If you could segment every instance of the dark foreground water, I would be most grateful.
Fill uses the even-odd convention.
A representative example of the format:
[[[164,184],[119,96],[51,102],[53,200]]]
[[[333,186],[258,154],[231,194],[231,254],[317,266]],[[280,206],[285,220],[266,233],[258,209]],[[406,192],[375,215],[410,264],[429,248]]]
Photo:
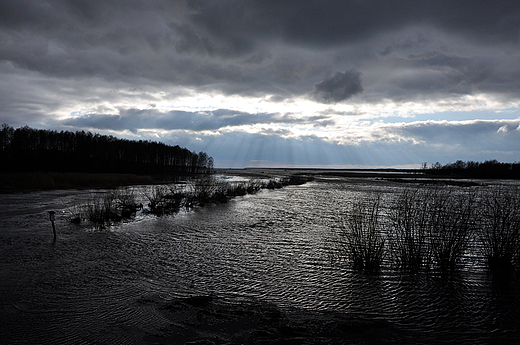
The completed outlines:
[[[359,338],[359,330],[342,333],[340,339],[325,335],[318,339],[335,343],[351,340],[373,342],[384,340],[385,334],[379,325],[391,328],[392,342],[423,343],[465,343],[469,344],[516,343],[520,342],[520,285],[517,278],[494,283],[480,261],[473,260],[452,277],[444,278],[429,274],[410,277],[386,266],[378,276],[357,273],[342,265],[331,265],[330,254],[333,247],[333,232],[342,224],[341,220],[352,200],[368,190],[380,190],[390,194],[404,186],[376,180],[341,180],[329,179],[237,198],[225,204],[160,218],[139,216],[135,220],[100,230],[88,224],[75,225],[66,221],[66,207],[80,203],[90,196],[88,192],[48,192],[2,195],[0,205],[0,343],[5,344],[94,344],[183,343],[183,320],[170,319],[165,310],[173,311],[171,305],[195,296],[209,296],[221,306],[243,304],[249,301],[266,304],[286,315],[319,315],[313,326],[339,316],[347,320],[363,320],[368,328],[362,332],[382,334]],[[47,210],[58,210],[56,224],[59,239],[52,245],[52,230]],[[197,314],[199,329],[203,329],[204,323]],[[241,311],[247,318],[257,314]]]

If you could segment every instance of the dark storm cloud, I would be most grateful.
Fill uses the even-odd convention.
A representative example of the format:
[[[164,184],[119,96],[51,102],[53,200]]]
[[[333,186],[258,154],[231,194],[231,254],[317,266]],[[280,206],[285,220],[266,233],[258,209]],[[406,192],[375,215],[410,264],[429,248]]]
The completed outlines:
[[[362,92],[363,90],[361,83],[361,75],[359,71],[351,70],[342,73],[338,72],[333,76],[322,81],[314,86],[314,90],[311,95],[311,97],[322,103],[337,103],[348,99],[357,94]]]
[[[395,1],[375,0],[359,0],[347,1],[341,0],[321,1],[267,1],[263,0],[249,1],[199,1],[195,0],[190,2],[196,11],[192,14],[193,20],[221,37],[266,37],[275,36],[282,37],[287,41],[321,46],[362,40],[384,31],[393,30],[420,23],[431,25],[453,32],[466,34],[476,40],[495,41],[493,40],[517,42],[519,35],[518,28],[520,24],[520,4],[516,1],[481,1],[477,3],[472,0],[433,0],[419,1],[399,0]]]
[[[220,109],[213,111],[200,111],[196,112],[178,111],[161,112],[154,109],[143,110],[137,109],[130,109],[128,110],[121,110],[118,115],[97,114],[91,114],[74,117],[60,122],[61,125],[77,128],[91,128],[101,130],[106,130],[121,131],[128,130],[132,132],[148,129],[206,131],[208,130],[213,131],[228,127],[234,127],[246,125],[267,124],[309,124],[317,126],[327,126],[335,123],[327,117],[323,116],[314,116],[307,118],[299,118],[290,114],[266,113],[260,113],[254,114],[232,110],[224,109]]]
[[[391,99],[398,102],[411,100],[421,102],[435,100],[448,101],[456,103],[458,98],[467,95],[489,94],[499,99],[508,100],[518,99],[520,89],[520,69],[519,58],[518,54],[492,56],[480,55],[468,57],[429,51],[421,55],[408,55],[404,57],[387,57],[371,66],[363,73],[364,85],[364,99],[376,101],[383,98]]]
[[[331,81],[324,80],[328,71],[340,73],[350,66],[357,66],[366,75],[362,65],[368,59],[377,59],[377,55],[369,49],[379,49],[381,58],[406,49],[426,49],[435,38],[428,34],[430,28],[462,36],[468,43],[479,42],[484,52],[500,43],[518,43],[520,20],[520,4],[516,1],[488,1],[484,2],[436,0],[426,1],[261,1],[246,0],[204,1],[193,0],[183,1],[129,1],[43,0],[37,1],[5,0],[0,3],[0,60],[8,61],[19,67],[58,77],[100,77],[111,80],[192,86],[232,94],[255,95],[273,94],[276,99],[307,94],[315,85],[324,89],[322,101],[335,102],[346,99],[351,93],[346,90],[329,92]],[[404,38],[394,42],[377,42],[379,37],[411,26],[425,32],[417,39]],[[400,85],[412,94],[416,83],[411,76]],[[323,49],[346,49],[344,57],[337,56]],[[504,90],[502,83],[508,80],[499,80],[489,88]],[[454,92],[467,93],[469,89],[462,85]],[[304,51],[291,51],[298,46]],[[371,90],[367,84],[364,90]]]

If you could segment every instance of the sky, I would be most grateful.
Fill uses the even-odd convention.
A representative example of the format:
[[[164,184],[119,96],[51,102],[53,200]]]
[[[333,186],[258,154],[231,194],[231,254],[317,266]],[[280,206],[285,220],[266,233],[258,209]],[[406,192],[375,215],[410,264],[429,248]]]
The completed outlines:
[[[184,147],[196,152],[204,151],[214,158],[215,167],[306,167],[339,168],[420,167],[422,163],[497,160],[503,162],[520,162],[520,1],[436,0],[343,0],[339,1],[225,0],[0,0],[0,122],[16,128],[27,125],[34,128],[75,131],[82,130],[136,140],[151,140]]]

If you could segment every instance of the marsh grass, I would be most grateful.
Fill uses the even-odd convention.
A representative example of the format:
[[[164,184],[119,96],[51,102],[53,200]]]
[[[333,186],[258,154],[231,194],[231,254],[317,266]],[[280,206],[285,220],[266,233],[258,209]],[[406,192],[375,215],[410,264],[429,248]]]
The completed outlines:
[[[68,215],[68,219],[71,223],[76,224],[82,223],[81,222],[83,218],[83,208],[77,205],[74,205],[70,206],[62,202],[62,204],[65,208],[66,212]]]
[[[308,182],[313,181],[314,178],[310,175],[294,174],[296,175],[291,175],[287,177],[285,183],[288,185],[302,185]]]
[[[422,190],[416,189],[404,189],[397,197],[389,212],[390,226],[391,230],[389,234],[390,254],[399,268],[415,273],[430,266],[431,262],[431,253],[428,238],[427,226],[429,213],[427,199],[429,194]]]
[[[483,253],[487,264],[491,272],[498,275],[509,273],[519,264],[520,254],[520,188],[516,187],[500,187],[492,190],[483,198],[481,224],[479,236],[482,243]]]
[[[229,197],[243,196],[247,194],[248,194],[248,190],[247,185],[245,182],[238,182],[234,183],[230,183],[228,184],[228,188],[226,194]]]
[[[350,210],[343,218],[343,224],[338,241],[339,249],[355,269],[374,272],[378,270],[385,257],[398,268],[409,273],[430,272],[437,272],[443,275],[452,274],[460,268],[477,228],[477,208],[478,195],[472,190],[464,190],[460,188],[441,187],[415,188],[402,189],[394,198],[385,198],[385,208],[382,207],[381,195],[376,196],[372,193],[367,193],[354,202]]]
[[[113,196],[115,203],[116,210],[119,212],[122,218],[129,218],[136,213],[138,207],[136,199],[136,193],[133,187],[125,190],[121,189],[116,190],[113,192]]]
[[[433,262],[436,269],[443,273],[450,273],[455,271],[459,267],[470,242],[471,236],[476,226],[475,209],[477,197],[474,191],[465,191],[443,188],[429,190],[430,196],[430,201],[428,219],[427,225],[430,238],[430,243]]]
[[[148,200],[149,212],[155,215],[160,215],[171,214],[178,211],[184,198],[186,197],[186,193],[176,185],[168,187],[164,185],[156,185],[148,188],[142,193],[144,198]]]
[[[211,204],[220,204],[225,203],[233,197],[256,193],[262,189],[267,189],[281,188],[291,181],[301,183],[302,178],[292,179],[290,177],[267,180],[253,179],[246,182],[231,183],[211,176],[201,178],[193,179],[185,184],[155,185],[150,186],[141,192],[141,197],[147,201],[148,209],[143,210],[157,216],[176,213],[182,208],[189,210]],[[87,203],[80,208],[76,206],[71,209],[71,221],[78,222],[83,218],[101,226],[120,221],[135,215],[138,208],[137,197],[135,189],[119,189],[93,195]]]
[[[385,253],[385,241],[381,231],[380,213],[381,195],[378,194],[369,196],[365,199],[356,200],[353,204],[346,216],[343,226],[339,234],[340,249],[347,258],[354,269],[362,270],[368,272],[374,272],[379,270]]]
[[[240,182],[230,183],[226,181],[217,179],[210,177],[198,179],[192,181],[187,185],[185,197],[186,201],[185,204],[188,209],[197,206],[203,206],[207,204],[218,204],[225,203],[230,199],[239,196],[243,196],[249,194],[254,194],[263,189],[277,189],[294,183],[300,184],[307,180],[300,177],[294,179],[290,177],[274,178],[267,181],[259,179],[252,179],[246,182]]]
[[[135,189],[118,189],[104,193],[92,194],[89,200],[82,207],[74,206],[71,208],[72,212],[70,221],[74,223],[80,223],[83,218],[101,227],[109,224],[115,222],[130,218],[135,214],[138,207],[136,201]]]
[[[191,202],[190,204],[193,206],[203,206],[210,203],[224,203],[228,201],[227,192],[229,185],[226,181],[221,180],[210,177],[204,178],[191,181],[188,187],[188,191],[187,195]]]
[[[116,206],[115,195],[112,191],[99,196],[93,196],[90,200],[85,206],[85,211],[86,217],[89,221],[101,226],[111,222],[116,222],[121,220],[122,216],[118,212]]]

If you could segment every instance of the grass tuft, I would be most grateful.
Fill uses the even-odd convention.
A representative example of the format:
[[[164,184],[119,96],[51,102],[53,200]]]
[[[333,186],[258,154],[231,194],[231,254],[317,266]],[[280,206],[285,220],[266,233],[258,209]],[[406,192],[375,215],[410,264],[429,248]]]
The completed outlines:
[[[520,188],[516,187],[498,187],[489,192],[483,200],[481,227],[479,235],[482,245],[484,257],[491,272],[498,275],[509,273],[519,264],[520,258]]]
[[[352,206],[346,217],[340,236],[340,247],[354,268],[368,272],[374,272],[379,270],[384,256],[385,240],[381,233],[380,220],[380,210],[381,196],[378,194],[365,199],[357,200]]]

